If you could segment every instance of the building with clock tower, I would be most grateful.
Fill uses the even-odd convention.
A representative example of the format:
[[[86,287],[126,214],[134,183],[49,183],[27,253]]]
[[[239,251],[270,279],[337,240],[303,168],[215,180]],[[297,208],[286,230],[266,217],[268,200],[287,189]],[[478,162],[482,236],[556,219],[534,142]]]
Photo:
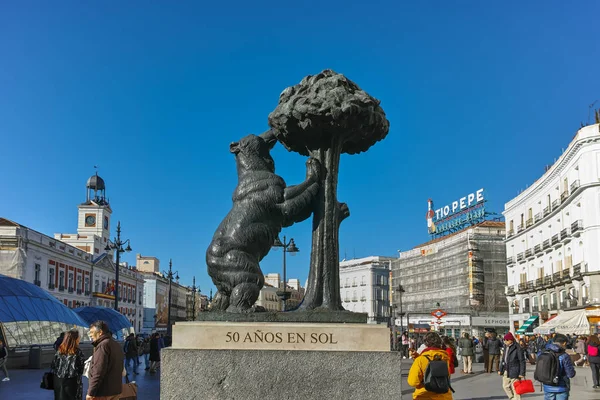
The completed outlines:
[[[110,239],[110,220],[112,212],[109,202],[106,196],[106,188],[104,180],[97,173],[88,179],[86,186],[86,201],[78,206],[78,226],[76,235],[70,234],[55,234],[55,238],[72,245],[97,257],[103,253],[106,246]]]
[[[115,295],[119,296],[119,311],[129,320],[136,331],[142,330],[144,280],[141,274],[133,267],[124,262],[117,266],[114,261],[114,250],[105,251],[110,241],[110,227],[112,210],[106,197],[105,181],[95,173],[86,182],[86,201],[78,205],[78,225],[76,234],[56,234],[52,237],[0,216],[0,274],[27,281],[46,290],[69,308],[88,306],[114,307]],[[115,288],[116,268],[119,268],[119,285]]]

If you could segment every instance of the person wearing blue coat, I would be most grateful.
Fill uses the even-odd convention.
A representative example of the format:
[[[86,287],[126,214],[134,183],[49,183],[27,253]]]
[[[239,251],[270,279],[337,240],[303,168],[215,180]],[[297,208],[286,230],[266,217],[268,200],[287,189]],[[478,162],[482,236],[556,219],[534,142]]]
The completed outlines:
[[[553,339],[553,342],[546,345],[546,350],[556,353],[559,359],[559,368],[558,372],[559,380],[557,385],[549,385],[543,384],[544,396],[544,400],[565,400],[569,399],[570,387],[570,379],[576,376],[576,371],[569,355],[565,351],[569,339],[564,335],[557,333]]]

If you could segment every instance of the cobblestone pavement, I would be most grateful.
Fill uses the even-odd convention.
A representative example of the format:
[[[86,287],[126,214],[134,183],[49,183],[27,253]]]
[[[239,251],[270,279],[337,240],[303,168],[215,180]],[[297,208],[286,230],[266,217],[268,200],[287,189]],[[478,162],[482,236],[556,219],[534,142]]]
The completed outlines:
[[[452,385],[455,390],[453,400],[499,400],[508,398],[502,388],[502,378],[496,373],[489,374],[483,372],[483,364],[477,363],[473,365],[474,375],[464,375],[460,373],[460,367],[452,377]],[[592,389],[591,369],[588,367],[576,367],[576,377],[571,381],[572,385],[570,397],[571,400],[600,400],[600,390],[596,390]],[[407,385],[407,377],[412,361],[407,360],[403,360],[402,368],[404,380],[403,385],[402,400],[407,400],[412,399],[413,388]],[[536,393],[526,395],[522,396],[523,400],[531,399],[538,400],[542,400],[544,396],[539,384],[534,381]],[[526,377],[532,380],[535,366],[528,364]]]
[[[44,373],[47,369],[34,370],[28,369],[21,369],[17,370],[9,370],[10,382],[4,382],[0,381],[0,400],[53,400],[53,391],[45,390],[39,388],[40,382]],[[160,398],[160,370],[155,374],[149,374],[149,372],[144,370],[143,359],[138,370],[139,374],[132,379],[136,381],[138,388],[138,399],[143,400],[156,400]],[[87,390],[88,378],[83,378],[84,388],[84,394]],[[0,374],[1,378],[4,375]]]
[[[456,400],[495,400],[508,399],[502,388],[501,377],[495,373],[491,374],[483,373],[483,364],[474,364],[474,375],[461,375],[459,369],[452,378],[453,386],[456,391],[453,397]],[[7,382],[0,382],[0,400],[53,400],[53,393],[39,388],[39,383],[43,374],[46,370],[9,370],[11,381]],[[570,399],[575,400],[600,400],[600,390],[594,392],[591,381],[591,369],[582,367],[576,369],[578,375],[572,382],[572,389]],[[138,385],[138,400],[155,400],[160,398],[160,372],[152,375],[145,371],[143,361],[135,380]],[[403,360],[402,367],[404,379],[401,400],[411,400],[413,390],[405,381],[412,362],[408,360]],[[523,396],[523,399],[543,400],[543,394],[537,384],[536,393]],[[527,376],[531,379],[535,367],[528,365]],[[84,391],[87,390],[87,379],[84,377]]]

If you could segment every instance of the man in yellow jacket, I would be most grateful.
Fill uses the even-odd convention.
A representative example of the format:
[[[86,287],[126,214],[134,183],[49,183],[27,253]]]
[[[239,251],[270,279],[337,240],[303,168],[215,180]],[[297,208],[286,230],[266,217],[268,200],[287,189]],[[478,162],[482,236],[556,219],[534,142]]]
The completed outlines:
[[[426,347],[414,361],[409,372],[408,381],[408,385],[415,387],[415,391],[413,394],[413,399],[450,400],[453,398],[450,390],[446,393],[437,393],[426,390],[423,383],[426,369],[429,364],[428,357],[433,360],[436,355],[442,360],[446,361],[449,370],[450,357],[447,352],[442,349],[442,341],[440,336],[434,332],[430,332],[425,336],[424,341]]]

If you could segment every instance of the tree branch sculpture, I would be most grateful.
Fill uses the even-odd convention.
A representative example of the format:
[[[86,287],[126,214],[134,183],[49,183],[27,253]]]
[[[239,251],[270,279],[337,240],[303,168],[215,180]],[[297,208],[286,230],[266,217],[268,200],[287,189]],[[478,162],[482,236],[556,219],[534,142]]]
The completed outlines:
[[[319,75],[305,77],[299,84],[284,90],[280,96],[278,106],[269,116],[269,124],[278,140],[288,149],[313,158],[320,161],[320,183],[313,213],[313,230],[310,269],[306,295],[299,309],[306,310],[320,308],[331,310],[342,310],[339,280],[339,244],[338,235],[341,222],[350,215],[347,205],[337,201],[337,188],[340,157],[341,153],[356,154],[368,150],[372,145],[386,137],[389,130],[389,123],[378,101],[359,88],[356,84],[342,75],[330,70],[324,70]]]

